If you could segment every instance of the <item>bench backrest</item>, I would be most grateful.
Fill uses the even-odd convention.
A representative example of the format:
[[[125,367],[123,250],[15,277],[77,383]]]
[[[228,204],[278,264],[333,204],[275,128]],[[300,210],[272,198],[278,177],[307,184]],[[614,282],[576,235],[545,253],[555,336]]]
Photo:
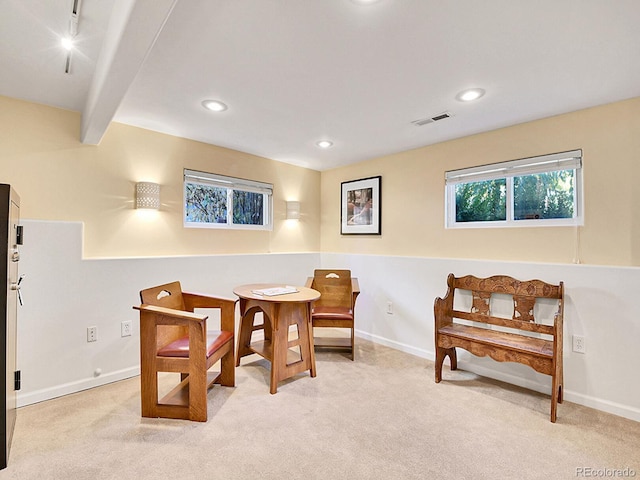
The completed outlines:
[[[449,305],[445,307],[447,311],[447,316],[527,331],[551,335],[557,334],[558,325],[562,327],[563,303],[563,282],[555,285],[538,280],[521,281],[509,276],[501,275],[484,278],[480,278],[470,275],[459,277],[449,274],[447,281],[449,291],[447,295]],[[558,310],[555,315],[554,325],[548,325],[537,323],[534,317],[534,306],[538,298],[558,299]],[[493,316],[490,310],[490,302],[492,294],[504,294],[512,296],[514,305],[512,319]],[[454,310],[453,300],[455,289],[467,290],[471,292],[473,301],[470,312]]]

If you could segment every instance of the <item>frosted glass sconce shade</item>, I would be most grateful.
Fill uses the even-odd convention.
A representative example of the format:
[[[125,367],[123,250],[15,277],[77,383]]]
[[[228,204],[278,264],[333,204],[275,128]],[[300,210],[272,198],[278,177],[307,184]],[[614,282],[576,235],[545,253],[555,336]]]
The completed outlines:
[[[158,184],[147,182],[140,182],[136,184],[136,209],[160,209],[160,185]]]
[[[299,219],[300,217],[300,202],[296,201],[287,201],[286,204],[286,218],[289,219]]]

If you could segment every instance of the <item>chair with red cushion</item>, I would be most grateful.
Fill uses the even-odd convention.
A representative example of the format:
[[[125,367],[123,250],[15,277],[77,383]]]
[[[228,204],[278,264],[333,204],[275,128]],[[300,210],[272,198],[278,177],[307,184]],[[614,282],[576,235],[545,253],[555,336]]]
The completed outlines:
[[[321,297],[312,304],[312,319],[313,327],[346,328],[350,329],[350,338],[314,337],[314,347],[319,348],[338,348],[351,350],[351,360],[355,360],[355,326],[355,307],[356,299],[360,292],[358,279],[351,276],[350,270],[338,270],[318,269],[314,271],[314,276],[308,278],[306,286],[321,292]]]
[[[140,310],[141,401],[142,416],[184,419],[207,422],[207,391],[214,383],[235,387],[234,328],[235,300],[182,292],[179,281],[143,290],[139,293],[142,305],[133,308]],[[181,382],[162,399],[158,400],[158,372],[173,372],[180,373]],[[194,308],[215,309],[220,310],[220,330],[207,331],[208,316],[194,313]],[[220,373],[207,371],[220,360]]]

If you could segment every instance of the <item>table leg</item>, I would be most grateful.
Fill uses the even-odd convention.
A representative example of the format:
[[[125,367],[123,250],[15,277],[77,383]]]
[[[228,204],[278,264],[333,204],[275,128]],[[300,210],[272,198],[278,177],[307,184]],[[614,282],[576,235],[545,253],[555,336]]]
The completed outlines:
[[[245,311],[245,305],[241,305],[241,321],[238,336],[238,341],[236,361],[236,366],[239,366],[241,358],[254,353],[250,348],[250,345],[253,331],[265,328],[264,324],[254,328],[255,314],[261,310],[256,307],[251,308]],[[267,338],[266,329],[265,330],[265,338]],[[265,317],[265,324],[267,321]]]
[[[315,353],[313,332],[313,328],[311,312],[311,303],[308,303],[305,305],[306,309],[306,315],[307,337],[307,342],[310,354],[310,359],[311,363],[310,370],[310,377],[316,377],[316,370]]]
[[[313,348],[313,342],[310,319],[310,307],[308,303],[290,303],[280,305],[275,314],[276,318],[273,319],[273,323],[278,326],[273,333],[273,352],[270,393],[274,394],[277,390],[277,382],[289,378],[299,373],[309,370],[311,378],[316,376],[315,356]],[[292,324],[297,326],[297,338],[289,340],[289,328]],[[289,349],[299,347],[299,356],[289,352]]]

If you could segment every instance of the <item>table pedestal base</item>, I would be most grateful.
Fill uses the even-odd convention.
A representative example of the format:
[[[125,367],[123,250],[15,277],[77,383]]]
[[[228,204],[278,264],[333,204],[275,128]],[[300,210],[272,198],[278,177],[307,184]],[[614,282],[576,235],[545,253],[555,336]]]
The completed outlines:
[[[291,377],[299,373],[309,370],[311,378],[316,376],[316,371],[311,322],[311,307],[309,302],[278,303],[271,301],[240,298],[240,307],[241,321],[238,338],[237,367],[242,357],[255,353],[259,354],[271,362],[271,371],[270,394],[276,394],[278,382]],[[264,341],[252,342],[252,333],[261,329],[264,333]],[[263,312],[263,323],[255,325],[255,315],[259,312]],[[290,334],[291,326],[295,326],[294,331]]]

